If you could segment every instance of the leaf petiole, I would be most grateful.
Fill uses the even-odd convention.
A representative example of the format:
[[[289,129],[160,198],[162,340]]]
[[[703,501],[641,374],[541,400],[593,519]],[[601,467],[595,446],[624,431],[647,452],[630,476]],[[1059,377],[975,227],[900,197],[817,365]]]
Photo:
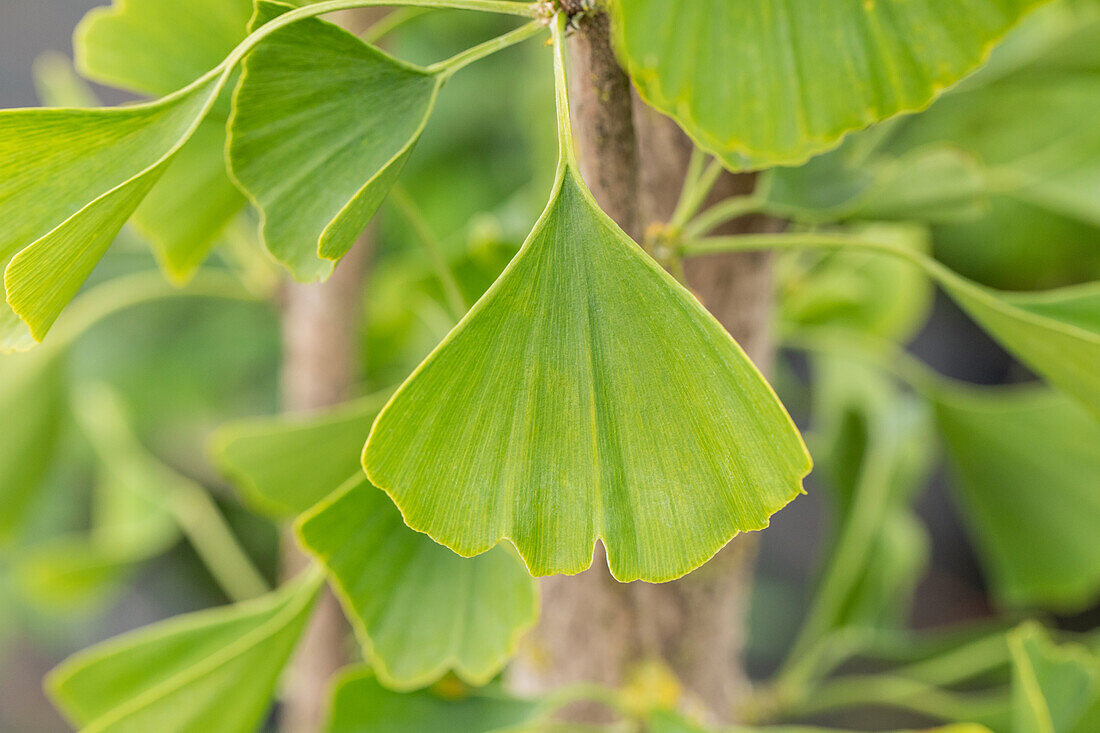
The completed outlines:
[[[669,228],[675,231],[683,229],[690,219],[697,214],[713,188],[724,168],[719,160],[713,158],[709,164],[705,164],[706,153],[698,148],[694,148],[688,170],[676,208],[668,224]]]
[[[682,226],[684,240],[692,240],[704,236],[718,227],[728,222],[749,214],[760,213],[764,203],[763,198],[759,193],[728,198],[707,209]]]
[[[445,79],[467,66],[492,54],[533,37],[546,28],[545,22],[537,19],[514,30],[468,49],[450,58],[427,67],[427,71],[434,73]]]

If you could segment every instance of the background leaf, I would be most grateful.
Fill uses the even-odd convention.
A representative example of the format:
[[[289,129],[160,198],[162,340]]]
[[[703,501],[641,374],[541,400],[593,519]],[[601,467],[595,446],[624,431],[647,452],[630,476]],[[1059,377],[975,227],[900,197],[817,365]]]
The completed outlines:
[[[1045,389],[1025,388],[984,392],[943,390],[935,406],[938,423],[955,471],[957,493],[974,542],[981,553],[995,593],[1003,604],[1081,608],[1095,600],[1100,592],[1100,545],[1096,541],[1096,527],[1100,525],[1100,488],[1095,477],[1100,476],[1100,423],[1063,396]]]
[[[210,445],[215,462],[236,481],[246,499],[254,508],[272,518],[285,519],[301,514],[328,496],[349,477],[361,473],[361,453],[372,424],[388,396],[389,392],[352,401],[336,408],[305,415],[290,415],[249,419],[223,425],[211,438]]]
[[[6,356],[0,359],[0,414],[5,416],[5,437],[0,443],[0,517],[0,548],[8,546],[20,532],[22,522],[55,455],[65,403],[64,361],[55,351],[31,354]]]
[[[1043,0],[975,0],[964,5],[933,0],[875,0],[871,2],[820,3],[779,0],[745,3],[721,0],[616,0],[612,4],[617,48],[644,100],[677,120],[701,147],[719,156],[731,170],[797,164],[836,145],[843,135],[898,113],[923,109],[936,95],[982,64],[991,47],[1028,11]]]
[[[1012,691],[1013,717],[1013,733],[1084,733],[1095,729],[1095,723],[1100,721],[1100,662],[1084,648],[1070,645],[1055,646],[1041,628],[1034,624],[1026,624],[1009,635],[1008,642],[1013,662]]]
[[[482,685],[488,682],[514,653],[521,634],[534,624],[539,609],[534,581],[510,548],[498,547],[475,558],[463,558],[421,534],[409,530],[387,495],[359,476],[353,479],[299,520],[298,534],[304,547],[326,565],[339,590],[339,596],[379,679],[389,687],[407,689],[429,685],[450,669],[469,684]]]
[[[321,573],[311,572],[270,596],[222,609],[195,613],[132,632],[74,655],[51,673],[46,686],[58,706],[82,730],[108,733],[159,731],[167,733],[253,733],[270,704],[276,682],[303,629],[321,582]]]
[[[351,668],[337,680],[327,733],[416,733],[445,730],[449,733],[486,733],[524,723],[533,713],[533,706],[527,702],[501,696],[474,696],[456,700],[447,700],[428,692],[400,694],[386,690],[375,681],[368,668]]]

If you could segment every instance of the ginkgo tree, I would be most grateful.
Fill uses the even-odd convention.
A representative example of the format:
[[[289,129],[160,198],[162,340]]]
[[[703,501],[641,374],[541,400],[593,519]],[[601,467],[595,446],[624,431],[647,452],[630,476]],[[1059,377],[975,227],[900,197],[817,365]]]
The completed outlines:
[[[0,441],[0,540],[14,542],[70,405],[103,473],[91,533],[36,547],[16,572],[43,595],[79,597],[186,536],[236,604],[168,620],[92,647],[63,662],[45,681],[53,701],[75,727],[89,731],[253,731],[262,727],[318,599],[332,589],[359,648],[333,686],[326,731],[580,730],[559,714],[578,701],[610,710],[628,730],[698,731],[733,722],[780,722],[865,703],[894,706],[941,720],[955,731],[1086,733],[1100,725],[1100,643],[1056,638],[1034,624],[893,648],[928,549],[912,500],[941,441],[955,472],[957,493],[998,601],[1008,608],[1082,609],[1100,596],[1100,281],[1025,293],[997,289],[948,267],[929,245],[1006,199],[1100,228],[1100,143],[1093,113],[1100,95],[1100,9],[1092,2],[1025,0],[322,0],[120,0],[90,13],[75,33],[76,66],[86,77],[151,99],[109,108],[75,105],[0,111],[0,254],[4,267],[0,346],[11,354],[0,359],[0,408],[14,423]],[[227,242],[248,222],[269,258],[300,284],[329,279],[383,206],[401,211],[425,246],[422,290],[454,312],[455,323],[400,385],[306,413],[249,418],[224,424],[210,438],[210,456],[253,512],[285,527],[309,566],[270,591],[201,487],[149,453],[128,426],[124,399],[102,384],[65,390],[64,361],[85,332],[122,310],[160,299],[248,300],[271,295],[265,265]],[[678,588],[740,534],[765,530],[774,514],[801,495],[814,453],[833,494],[838,527],[802,628],[778,674],[730,708],[677,674],[684,661],[658,650],[650,668],[570,671],[578,683],[539,697],[507,695],[498,679],[540,619],[539,577],[610,571],[612,586]],[[462,281],[400,182],[449,82],[484,59],[531,40],[554,87],[557,163],[546,205],[522,244],[479,285]],[[805,442],[773,387],[684,275],[694,259],[762,251],[778,254],[778,338],[815,364],[814,430]],[[630,88],[610,86],[569,47],[580,42],[633,85],[647,113],[671,119],[693,143],[672,216],[636,227],[600,208],[611,189],[634,197],[638,181],[606,180],[624,146],[595,139],[572,94],[604,115],[630,114]],[[937,374],[898,348],[923,324],[933,283],[1043,382],[1007,391],[969,387]],[[501,34],[431,64],[413,64],[383,49],[388,32],[445,9],[513,18]],[[1029,151],[1018,121],[981,105],[982,94],[1015,99],[1013,113],[1039,106],[1057,82],[1078,107]],[[85,284],[112,244],[131,230],[148,241],[162,273]],[[360,36],[326,19],[331,13],[375,6],[396,7]],[[835,675],[842,663],[860,657],[895,662],[889,675]],[[752,186],[739,196],[714,195],[733,173]],[[957,689],[990,676],[1002,683],[984,696]],[[696,592],[680,602],[705,605],[716,593]],[[747,216],[770,226],[727,231]],[[662,611],[633,600],[636,619]],[[542,585],[543,609],[563,585]]]

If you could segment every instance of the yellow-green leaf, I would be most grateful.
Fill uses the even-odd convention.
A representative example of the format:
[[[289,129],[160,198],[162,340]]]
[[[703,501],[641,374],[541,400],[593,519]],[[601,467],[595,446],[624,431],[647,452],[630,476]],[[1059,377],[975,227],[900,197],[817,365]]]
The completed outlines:
[[[1100,720],[1100,661],[1085,648],[1073,645],[1055,645],[1038,624],[1028,623],[1009,633],[1008,643],[1012,661],[1012,693],[1013,733],[1089,733]]]
[[[465,556],[483,553],[508,537],[535,575],[580,572],[591,564],[595,541],[603,539],[612,573],[620,580],[666,581],[699,567],[739,532],[764,528],[770,516],[798,495],[811,463],[798,432],[768,384],[720,324],[600,210],[576,171],[568,127],[559,34],[557,61],[562,158],[549,205],[523,247],[499,279],[393,397],[376,422],[364,452],[364,465],[373,483],[389,492],[409,525]]]
[[[70,301],[120,229],[189,138],[215,98],[223,80],[222,74],[213,74],[178,92],[154,103],[109,109],[25,109],[0,112],[0,218],[8,223],[0,237],[0,264],[5,265],[4,286],[8,307],[0,308],[0,350],[25,349],[40,341],[66,304]]]
[[[190,614],[134,631],[75,654],[50,673],[45,686],[56,704],[83,733],[254,733],[267,710],[280,675],[304,627],[321,584],[322,574],[312,571],[273,594],[229,607]]]
[[[297,532],[304,547],[326,565],[336,585],[339,596],[379,679],[390,688],[409,689],[432,683],[450,670],[472,685],[488,683],[514,653],[521,634],[535,623],[538,607],[535,583],[511,549],[500,546],[477,558],[463,558],[408,528],[388,497],[362,477],[356,477],[300,519]]]
[[[189,0],[185,4],[174,0],[114,0],[110,6],[95,8],[87,14],[76,29],[73,42],[77,67],[83,75],[97,82],[135,92],[157,96],[167,94],[188,84],[219,64],[244,37],[252,9],[251,0]]]
[[[614,0],[611,4],[617,50],[645,101],[676,119],[695,140],[734,170],[796,164],[835,146],[844,134],[894,115],[924,108],[944,89],[981,65],[993,45],[1029,10],[1044,0],[970,0],[964,3],[935,0],[757,0],[748,3],[724,0]]]
[[[1084,608],[1100,595],[1100,545],[1097,541],[1097,529],[1100,525],[1100,426],[1093,417],[1062,395],[1046,389],[1024,388],[984,392],[944,386],[936,392],[936,414],[955,474],[955,488],[966,511],[962,514],[988,571],[996,597],[1008,606],[1037,605],[1068,609]]]
[[[334,684],[335,693],[325,733],[423,733],[430,731],[453,733],[480,733],[508,729],[523,723],[535,714],[535,706],[528,702],[499,695],[474,695],[457,699],[447,699],[427,691],[402,694],[389,691],[377,683],[368,667],[347,669]]]
[[[360,455],[371,426],[389,393],[384,396],[369,396],[332,409],[306,415],[288,415],[242,420],[224,425],[211,437],[211,452],[215,461],[238,485],[248,503],[265,515],[277,519],[286,519],[302,513],[329,495],[350,476],[361,472]]]
[[[326,277],[364,229],[400,173],[430,115],[442,78],[424,69],[401,62],[334,25],[318,19],[306,19],[275,31],[247,57],[231,114],[229,152],[232,175],[263,213],[262,233],[268,248],[300,280],[311,280]],[[289,6],[263,1],[258,8],[260,21],[282,14]]]

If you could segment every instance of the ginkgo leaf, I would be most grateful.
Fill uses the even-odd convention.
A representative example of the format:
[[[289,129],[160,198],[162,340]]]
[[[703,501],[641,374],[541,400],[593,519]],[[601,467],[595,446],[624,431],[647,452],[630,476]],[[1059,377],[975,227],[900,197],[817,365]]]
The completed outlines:
[[[287,586],[267,596],[230,607],[189,614],[134,631],[75,654],[50,673],[45,686],[56,704],[83,733],[210,733],[254,733],[269,706],[280,675],[308,619],[323,578],[320,572],[310,571]]]
[[[94,8],[84,17],[74,33],[75,61],[81,74],[100,83],[144,94],[161,96],[183,87],[217,66],[234,47],[244,39],[253,8],[251,0],[189,0],[186,4],[174,0],[114,0],[110,6]]]
[[[1023,362],[1050,382],[1079,400],[1095,417],[1100,418],[1100,340],[1100,287],[1098,283],[1049,291],[1040,296],[1025,294],[1005,294],[980,287],[944,269],[937,277],[955,300],[992,335]]]
[[[835,146],[844,134],[899,113],[922,109],[946,88],[979,66],[995,43],[1029,10],[1045,0],[973,0],[964,4],[934,0],[877,0],[834,2],[771,0],[732,2],[725,0],[616,0],[611,3],[617,49],[644,100],[677,120],[700,146],[719,156],[732,170],[796,164]]]
[[[1008,644],[1012,660],[1012,733],[1087,733],[1095,730],[1094,724],[1100,720],[1100,661],[1084,647],[1073,645],[1055,645],[1038,624],[1028,623],[1008,634]]]
[[[181,149],[162,177],[134,212],[132,222],[136,230],[149,240],[161,268],[171,280],[181,284],[187,281],[202,263],[228,224],[245,207],[246,199],[228,177],[224,161],[225,131],[223,122],[208,119],[198,127],[189,141]]]
[[[19,536],[22,522],[33,501],[34,495],[49,469],[59,437],[65,399],[64,362],[57,353],[36,353],[0,357],[0,412],[5,422],[4,438],[0,442],[0,523],[0,549]]]
[[[957,478],[954,487],[966,511],[962,513],[988,572],[996,598],[1012,607],[1027,604],[1071,609],[1086,607],[1100,595],[1100,544],[1096,540],[1096,529],[1100,524],[1100,491],[1096,490],[1100,467],[1100,423],[1064,396],[1046,389],[1026,388],[983,392],[943,387],[935,394],[937,419]]]
[[[111,6],[92,9],[78,27],[74,40],[77,62],[83,74],[100,82],[142,93],[160,95],[179,89],[219,64],[245,36],[252,9],[251,0],[204,0],[182,4],[169,0],[118,0]],[[135,213],[134,223],[139,232],[149,239],[163,271],[176,282],[186,281],[202,261],[231,218],[243,209],[245,199],[227,175],[224,159],[225,121],[229,105],[224,93],[211,119],[200,126]]]
[[[50,326],[90,273],[115,236],[197,126],[216,96],[224,77],[214,73],[175,94],[153,103],[110,109],[25,109],[0,112],[0,216],[7,224],[0,238],[0,263],[6,266],[4,282],[8,307],[0,308],[0,350],[26,349],[41,340]]]
[[[595,541],[603,539],[612,573],[620,580],[666,581],[699,567],[739,532],[764,528],[773,514],[798,495],[812,463],[796,429],[768,384],[720,324],[601,211],[578,175],[571,147],[559,35],[556,55],[561,161],[548,208],[504,274],[397,392],[374,425],[363,456],[371,482],[389,492],[409,525],[463,555],[477,555],[510,538],[534,575],[580,572],[591,564]]]
[[[1100,372],[1096,368],[1100,358],[1100,282],[1046,291],[1041,295],[1003,292],[981,286],[960,276],[932,258],[917,251],[900,247],[884,239],[868,238],[865,232],[854,234],[795,233],[775,235],[753,235],[711,238],[685,244],[682,252],[687,255],[700,255],[726,251],[778,248],[813,248],[875,252],[900,258],[922,269],[942,287],[969,315],[1027,366],[1076,399],[1100,419]]]
[[[487,733],[520,725],[533,716],[535,709],[533,703],[500,695],[473,695],[457,699],[446,699],[427,691],[405,694],[392,692],[379,685],[368,667],[349,668],[334,683],[334,696],[325,733],[422,733],[426,731],[446,731],[450,733]]]
[[[273,32],[245,61],[241,81],[234,96],[230,127],[229,155],[232,175],[263,213],[262,231],[267,248],[301,281],[326,277],[366,226],[402,170],[429,117],[443,77],[391,57],[331,23],[309,18]],[[263,0],[258,5],[259,22],[283,13],[288,6]]]
[[[474,686],[486,684],[515,652],[520,635],[534,624],[539,609],[534,581],[511,550],[501,546],[475,558],[463,558],[407,527],[388,496],[359,475],[298,520],[298,534],[303,546],[328,567],[342,602],[378,677],[390,688],[405,689],[423,687],[451,671]]]
[[[275,519],[285,519],[301,514],[328,496],[350,476],[361,472],[360,454],[373,422],[388,396],[388,392],[384,395],[371,395],[331,409],[308,414],[288,415],[241,420],[223,425],[210,437],[211,453],[216,464],[238,484],[247,501],[264,514]]]

